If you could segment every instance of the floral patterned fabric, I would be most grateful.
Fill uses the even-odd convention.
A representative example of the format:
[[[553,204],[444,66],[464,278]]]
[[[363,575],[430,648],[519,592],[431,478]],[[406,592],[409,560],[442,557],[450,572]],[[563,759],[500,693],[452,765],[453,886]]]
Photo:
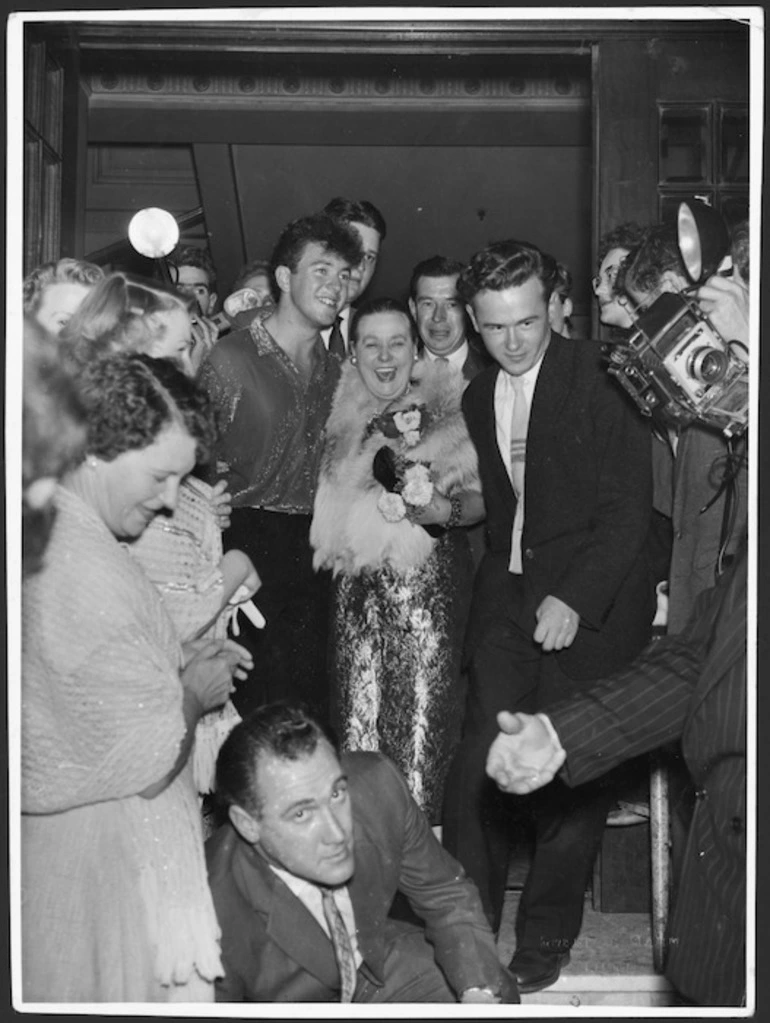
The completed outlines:
[[[401,574],[387,567],[353,576],[340,576],[336,579],[332,642],[336,705],[335,720],[344,750],[381,751],[391,758],[405,775],[412,795],[434,824],[439,824],[445,777],[459,736],[464,697],[459,681],[463,629],[456,626],[467,618],[469,589],[455,584],[471,568],[469,544],[461,529],[443,535],[425,564]]]

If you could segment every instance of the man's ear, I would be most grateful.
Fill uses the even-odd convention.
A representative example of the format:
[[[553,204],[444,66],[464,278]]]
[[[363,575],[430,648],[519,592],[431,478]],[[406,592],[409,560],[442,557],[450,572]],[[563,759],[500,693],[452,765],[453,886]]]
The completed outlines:
[[[411,296],[408,300],[408,307],[412,317],[416,321],[416,304],[413,298]]]
[[[291,274],[291,269],[287,266],[281,265],[276,268],[275,273],[275,279],[281,292],[288,293]]]
[[[570,318],[573,312],[573,303],[571,298],[568,297],[563,300],[563,309],[565,320]]]
[[[465,308],[472,324],[477,333],[481,333],[471,304],[467,303]]]
[[[206,311],[205,316],[210,317],[214,314],[217,304],[218,298],[217,293],[211,292],[208,299]]]
[[[228,809],[228,815],[231,823],[238,833],[242,837],[250,844],[255,844],[259,841],[260,829],[258,821],[250,814],[242,808],[236,805],[230,805]]]

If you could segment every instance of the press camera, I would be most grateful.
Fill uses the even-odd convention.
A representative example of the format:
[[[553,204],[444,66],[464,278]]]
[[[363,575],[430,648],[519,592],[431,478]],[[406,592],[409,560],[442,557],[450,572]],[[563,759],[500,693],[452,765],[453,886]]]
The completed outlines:
[[[748,422],[748,366],[734,351],[734,343],[723,338],[700,308],[691,292],[716,271],[729,249],[729,238],[726,226],[717,212],[696,200],[680,203],[678,218],[678,242],[684,268],[694,287],[677,292],[663,292],[647,306],[631,312],[635,322],[635,329],[629,340],[621,345],[611,346],[608,371],[615,376],[643,413],[650,416],[655,409],[662,409],[672,421],[685,425],[697,420],[721,430],[727,438],[744,433]]]

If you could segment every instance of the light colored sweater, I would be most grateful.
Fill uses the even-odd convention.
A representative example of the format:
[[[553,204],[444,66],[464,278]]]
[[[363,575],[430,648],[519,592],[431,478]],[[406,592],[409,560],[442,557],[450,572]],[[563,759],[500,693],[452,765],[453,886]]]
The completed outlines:
[[[213,999],[213,978],[220,973],[219,930],[207,884],[199,811],[190,762],[159,796],[147,801],[138,794],[167,773],[174,764],[185,729],[180,678],[181,649],[172,624],[154,587],[134,560],[87,505],[69,491],[59,487],[56,520],[42,571],[25,582],[22,675],[22,950],[24,998],[33,1001],[152,1001]]]

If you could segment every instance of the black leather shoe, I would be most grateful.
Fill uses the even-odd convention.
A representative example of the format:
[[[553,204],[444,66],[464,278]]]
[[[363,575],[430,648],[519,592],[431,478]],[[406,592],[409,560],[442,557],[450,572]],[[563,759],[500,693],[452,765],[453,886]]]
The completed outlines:
[[[566,966],[570,960],[569,952],[560,953],[556,952],[544,952],[537,949],[523,948],[516,951],[511,960],[508,969],[516,976],[519,989],[522,994],[534,993],[550,986],[558,980],[562,967]]]

